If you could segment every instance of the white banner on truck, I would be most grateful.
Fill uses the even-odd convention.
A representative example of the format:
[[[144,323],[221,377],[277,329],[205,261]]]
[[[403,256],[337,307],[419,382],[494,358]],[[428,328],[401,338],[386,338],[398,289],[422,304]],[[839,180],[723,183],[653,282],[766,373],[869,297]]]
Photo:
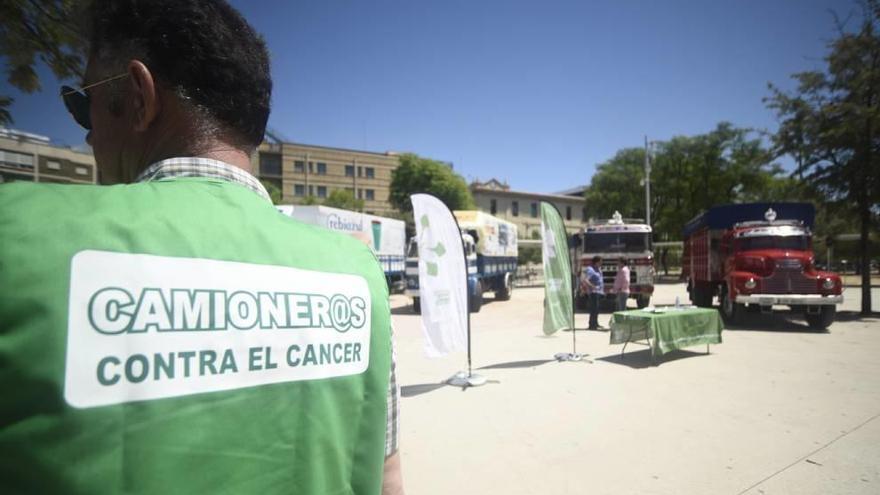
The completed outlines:
[[[468,314],[466,269],[461,234],[451,211],[436,197],[425,194],[411,195],[419,249],[419,287],[421,300],[422,326],[426,341],[425,350],[428,357],[439,357],[454,351],[463,351],[467,349],[467,322]]]
[[[404,221],[335,208],[323,206],[277,205],[278,210],[293,218],[309,224],[316,225],[347,234],[366,240],[377,255],[381,256],[385,255],[403,258],[405,246],[405,225]]]

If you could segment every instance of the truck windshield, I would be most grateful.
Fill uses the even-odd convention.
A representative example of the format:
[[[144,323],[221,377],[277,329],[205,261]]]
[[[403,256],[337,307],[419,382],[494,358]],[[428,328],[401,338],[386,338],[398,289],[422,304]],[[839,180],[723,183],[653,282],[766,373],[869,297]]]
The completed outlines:
[[[801,251],[810,249],[809,236],[759,236],[757,237],[746,237],[738,239],[738,251],[744,251],[766,249],[797,250]]]
[[[418,244],[416,240],[412,239],[409,243],[407,250],[406,257],[413,258],[418,258]]]
[[[589,233],[584,235],[584,251],[590,253],[633,253],[642,252],[650,250],[650,233]]]

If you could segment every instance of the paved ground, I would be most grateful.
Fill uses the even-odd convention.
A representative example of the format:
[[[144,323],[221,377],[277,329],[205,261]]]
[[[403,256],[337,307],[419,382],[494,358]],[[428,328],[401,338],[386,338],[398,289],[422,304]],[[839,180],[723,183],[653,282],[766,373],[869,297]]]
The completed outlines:
[[[781,316],[752,315],[742,328],[724,330],[723,341],[706,356],[702,347],[669,355],[654,368],[646,351],[637,345],[620,358],[620,346],[608,346],[608,332],[576,331],[578,351],[589,353],[593,363],[559,363],[552,360],[554,353],[572,350],[571,331],[544,338],[541,331],[542,289],[517,289],[509,302],[489,302],[473,318],[473,364],[491,383],[465,391],[438,383],[467,366],[463,353],[436,360],[424,357],[418,316],[411,313],[406,296],[392,297],[403,401],[401,449],[407,492],[414,495],[447,494],[880,494],[880,319],[858,318],[859,289],[847,289],[847,300],[829,333],[812,333],[801,321]],[[677,296],[686,301],[683,284],[657,286],[656,304],[672,304]],[[873,289],[873,306],[880,310],[880,289]],[[586,314],[577,314],[577,327],[586,327]],[[605,313],[599,321],[606,327],[611,314]]]

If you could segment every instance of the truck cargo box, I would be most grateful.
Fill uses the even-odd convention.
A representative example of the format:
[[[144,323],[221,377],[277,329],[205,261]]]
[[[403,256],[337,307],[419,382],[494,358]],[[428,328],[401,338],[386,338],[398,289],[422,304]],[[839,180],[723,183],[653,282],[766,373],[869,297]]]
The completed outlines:
[[[462,232],[475,234],[477,254],[484,256],[499,257],[514,257],[518,256],[517,231],[516,225],[480,211],[472,210],[455,210],[454,215]]]

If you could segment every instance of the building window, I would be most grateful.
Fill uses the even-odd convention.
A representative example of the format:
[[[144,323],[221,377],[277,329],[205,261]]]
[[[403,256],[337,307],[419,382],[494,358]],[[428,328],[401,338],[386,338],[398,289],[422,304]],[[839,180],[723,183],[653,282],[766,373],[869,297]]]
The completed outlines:
[[[369,178],[375,178],[375,169],[372,167],[366,167],[365,172],[366,177]]]
[[[538,204],[534,202],[533,201],[530,205],[530,213],[532,218],[537,218],[538,216]]]
[[[317,196],[320,198],[326,198],[327,196],[327,190],[326,186],[317,186]]]
[[[372,189],[366,189],[365,192],[365,199],[368,200],[374,200],[375,198],[374,190]]]
[[[314,162],[309,161],[308,164],[308,170],[310,174],[314,173]]]
[[[75,169],[75,173],[79,175],[88,175],[88,170],[86,167],[78,166]]]
[[[491,199],[490,202],[490,213],[494,215],[495,214],[497,213],[497,200],[495,199]]]
[[[33,155],[0,150],[0,165],[4,165],[17,168],[34,168],[34,159]]]
[[[294,196],[296,196],[300,197],[305,196],[305,186],[302,184],[294,184]]]
[[[345,176],[348,177],[354,177],[355,169],[356,168],[352,165],[346,165],[345,168]]]
[[[581,218],[582,216],[582,221],[586,222],[587,220],[587,209],[586,207],[582,207],[582,213]]]
[[[327,171],[327,164],[322,162],[318,162],[317,165],[317,174],[320,175],[326,175]]]
[[[259,160],[260,174],[265,175],[280,176],[282,173],[282,159],[280,154],[274,153],[261,153],[259,155]]]
[[[360,177],[363,175],[363,167],[359,166],[357,168],[357,176]]]
[[[346,192],[350,193],[352,197],[355,197],[355,190],[354,188],[350,188],[346,187],[348,188],[344,188]]]
[[[294,162],[294,172],[301,173],[305,172],[305,165],[304,161],[300,161],[298,160]]]
[[[314,187],[313,185],[309,185],[308,188],[308,192],[309,196],[314,196]]]
[[[61,163],[55,160],[47,160],[46,165],[46,167],[50,170],[60,170],[61,168]]]
[[[359,199],[363,199],[363,189],[358,189],[357,192],[357,198]]]
[[[566,220],[570,221],[572,218],[572,210],[571,206],[566,206]]]
[[[513,201],[511,205],[512,212],[512,216],[517,217],[519,214],[519,206],[518,201]]]

